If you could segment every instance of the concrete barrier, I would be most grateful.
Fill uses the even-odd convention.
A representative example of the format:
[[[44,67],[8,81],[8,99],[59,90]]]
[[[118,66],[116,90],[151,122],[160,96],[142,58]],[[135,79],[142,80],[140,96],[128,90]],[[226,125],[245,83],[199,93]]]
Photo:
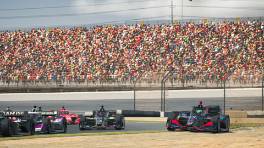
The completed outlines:
[[[264,118],[264,111],[247,111],[247,118]]]
[[[176,114],[181,111],[162,112],[155,111],[151,111],[131,110],[120,110],[119,112],[126,117],[172,117],[176,112]],[[254,111],[249,112],[245,111],[234,111],[230,110],[225,112],[227,113],[226,114],[230,116],[230,118],[264,118],[264,112]]]
[[[156,111],[146,111],[134,110],[136,111],[132,110],[122,110],[122,115],[124,115],[126,117],[160,117],[160,112]]]
[[[245,111],[235,111],[229,110],[225,112],[227,113],[226,114],[230,116],[232,118],[247,118],[247,112]]]
[[[52,100],[56,101],[61,100],[118,100],[122,100],[124,99],[133,100],[133,91],[105,91],[101,92],[65,92],[43,93],[0,93],[0,101],[43,101]],[[168,90],[168,99],[175,99],[173,100],[182,99],[186,99],[190,98],[191,99],[196,98],[198,102],[202,98],[209,98],[212,100],[217,100],[222,97],[223,94],[222,89],[197,89],[193,90]],[[232,95],[228,95],[227,97],[232,97],[236,98],[239,97],[248,98],[257,97],[261,96],[261,88],[249,88],[247,89],[232,89]],[[136,93],[140,93],[140,97],[137,97],[137,99],[156,99],[161,97],[154,94],[160,94],[160,90],[156,90],[154,91],[139,91]]]
[[[125,120],[128,121],[143,122],[160,122],[164,123],[168,120],[167,119],[166,117],[162,118],[164,117],[125,117]]]
[[[126,121],[130,121],[143,122],[160,122],[164,123],[168,120],[167,119],[165,116],[164,118],[158,117],[125,117]],[[250,123],[255,124],[264,124],[264,118],[231,118],[230,120],[232,124],[246,124]]]

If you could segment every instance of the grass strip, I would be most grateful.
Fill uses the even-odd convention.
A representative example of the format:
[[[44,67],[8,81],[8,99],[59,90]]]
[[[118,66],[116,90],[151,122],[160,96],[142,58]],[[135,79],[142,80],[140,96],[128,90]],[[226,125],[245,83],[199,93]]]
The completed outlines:
[[[27,139],[44,138],[61,137],[68,137],[85,136],[92,136],[109,135],[118,135],[129,134],[133,134],[150,133],[157,133],[164,132],[166,131],[158,130],[148,130],[144,131],[132,131],[116,132],[98,132],[82,133],[69,133],[61,134],[63,133],[57,134],[42,134],[30,136],[26,136],[10,137],[0,137],[0,141],[11,140],[16,140]]]
[[[134,134],[151,133],[157,133],[166,132],[166,130],[147,130],[143,131],[132,131],[114,132],[97,132],[81,133],[77,133],[55,134],[42,134],[30,136],[26,136],[8,137],[0,137],[0,143],[1,141],[10,140],[18,140],[27,139],[44,138],[61,137],[68,137],[85,136],[92,136],[109,135],[117,135],[130,134]],[[249,127],[264,127],[264,123],[232,123],[230,126],[231,129],[236,129],[236,130],[240,128]]]
[[[264,123],[231,123],[231,124],[230,128],[233,129],[235,129],[245,127],[264,127]]]

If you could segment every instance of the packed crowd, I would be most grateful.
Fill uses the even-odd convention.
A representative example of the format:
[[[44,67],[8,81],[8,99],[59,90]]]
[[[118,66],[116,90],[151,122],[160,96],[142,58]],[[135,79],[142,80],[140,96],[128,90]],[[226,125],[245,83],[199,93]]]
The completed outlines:
[[[30,31],[10,31],[0,32],[0,79],[5,80],[20,81],[24,80],[41,81],[79,81],[92,80],[106,81],[111,80],[132,81],[136,79],[144,73],[143,77],[149,78],[155,80],[159,74],[173,69],[178,73],[173,77],[178,80],[184,79],[189,80],[207,80],[212,81],[224,79],[231,79],[235,81],[247,80],[260,81],[264,62],[263,36],[264,28],[264,22],[256,21],[241,21],[239,22],[213,22],[195,23],[189,22],[181,24],[167,25],[148,25],[144,24],[128,25],[118,25],[96,26],[89,28],[82,27],[70,28],[37,28]]]

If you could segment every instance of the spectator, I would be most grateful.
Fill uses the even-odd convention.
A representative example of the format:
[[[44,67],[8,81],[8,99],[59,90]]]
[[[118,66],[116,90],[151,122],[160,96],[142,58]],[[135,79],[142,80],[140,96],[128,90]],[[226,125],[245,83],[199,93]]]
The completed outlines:
[[[174,67],[180,74],[174,79],[181,80],[192,81],[197,79],[201,81],[212,81],[219,80],[224,78],[231,79],[235,82],[257,81],[261,81],[261,67],[263,67],[264,59],[263,38],[264,22],[254,21],[242,21],[238,23],[231,22],[205,23],[196,24],[189,22],[183,24],[167,25],[133,25],[95,26],[91,28],[78,27],[72,28],[33,29],[29,32],[23,31],[8,31],[0,33],[0,79],[8,81],[62,81],[67,80],[68,82],[75,81],[80,82],[86,80],[100,81],[117,80],[129,81],[134,80],[144,71],[155,77],[155,73],[164,72]]]

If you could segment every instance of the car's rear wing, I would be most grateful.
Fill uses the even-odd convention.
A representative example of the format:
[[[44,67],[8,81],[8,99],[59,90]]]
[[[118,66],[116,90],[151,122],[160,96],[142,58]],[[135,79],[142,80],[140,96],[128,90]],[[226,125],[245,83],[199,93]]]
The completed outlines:
[[[84,113],[84,116],[87,117],[91,117],[95,115],[95,111],[88,111]]]
[[[28,113],[27,111],[3,111],[1,112],[0,113],[1,115],[5,117],[23,117],[29,114]]]
[[[56,111],[42,111],[39,113],[43,116],[54,116],[58,115],[58,112]]]
[[[58,115],[58,112],[56,111],[39,111],[37,112],[29,112],[29,114],[38,114],[42,116],[54,116]]]
[[[111,116],[121,115],[122,114],[122,110],[106,110],[105,113],[107,113]],[[99,112],[98,110],[93,110],[95,111],[88,111],[84,113],[85,118],[86,117],[90,117],[95,116],[95,114]]]

